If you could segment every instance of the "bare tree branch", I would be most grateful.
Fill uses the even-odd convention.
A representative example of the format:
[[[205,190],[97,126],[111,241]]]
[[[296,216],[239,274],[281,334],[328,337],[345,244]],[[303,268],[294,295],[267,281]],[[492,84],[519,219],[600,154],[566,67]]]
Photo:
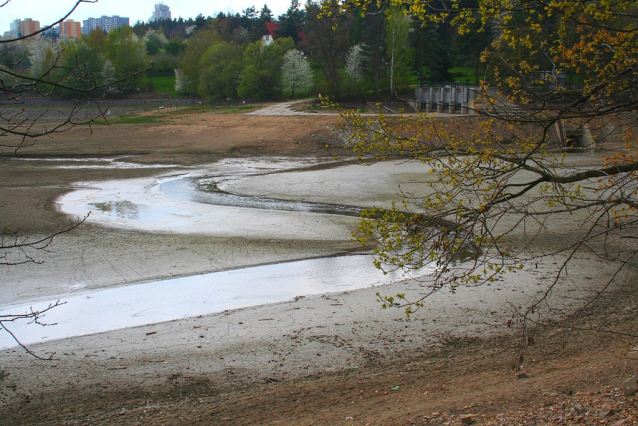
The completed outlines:
[[[32,308],[29,312],[21,314],[0,315],[0,328],[5,330],[19,346],[30,355],[40,360],[45,360],[49,361],[55,359],[53,354],[47,357],[42,357],[25,346],[13,332],[7,327],[7,323],[11,323],[19,321],[27,321],[34,324],[42,326],[48,326],[55,325],[55,323],[48,324],[41,321],[42,319],[48,311],[66,303],[58,301],[50,304],[44,309],[35,312]]]

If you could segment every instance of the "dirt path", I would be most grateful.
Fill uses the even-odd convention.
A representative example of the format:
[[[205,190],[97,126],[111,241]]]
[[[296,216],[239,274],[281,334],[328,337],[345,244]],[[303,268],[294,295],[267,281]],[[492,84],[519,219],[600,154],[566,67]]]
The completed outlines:
[[[40,362],[16,349],[0,352],[0,425],[104,424],[359,425],[463,424],[461,418],[473,415],[474,424],[638,424],[634,398],[625,398],[617,388],[636,371],[635,341],[620,335],[571,330],[564,323],[541,331],[528,353],[524,376],[518,376],[509,369],[517,348],[516,331],[508,331],[503,321],[476,320],[472,297],[459,311],[447,310],[446,322],[457,325],[459,332],[437,332],[441,316],[417,316],[408,322],[398,310],[381,310],[375,301],[374,289],[326,296],[34,345],[39,354],[55,354],[56,361]],[[77,129],[19,152],[30,161],[4,159],[0,164],[0,216],[4,225],[36,236],[64,226],[69,220],[51,205],[58,196],[69,191],[74,182],[153,176],[158,168],[53,168],[47,160],[53,157],[80,158],[106,157],[144,165],[162,164],[179,173],[191,167],[228,157],[330,155],[323,147],[341,137],[334,127],[335,117],[310,116],[271,117],[180,111],[168,108],[147,113],[149,122],[96,128],[90,138],[87,129]],[[122,231],[91,226],[60,238],[52,253],[42,253],[45,270],[33,265],[6,273],[0,281],[5,296],[24,291],[23,281],[41,282],[46,288],[47,276],[59,275],[75,279],[94,277],[87,285],[103,286],[99,279],[123,272],[112,265],[127,264],[126,282],[169,273],[175,265],[181,273],[197,273],[234,266],[325,255],[354,247],[350,241],[265,241],[245,239],[230,242],[220,239]],[[610,328],[618,332],[636,332],[636,286],[630,285],[591,308],[577,323],[588,329]],[[507,316],[508,308],[503,306],[498,318]],[[480,326],[481,334],[465,333]]]

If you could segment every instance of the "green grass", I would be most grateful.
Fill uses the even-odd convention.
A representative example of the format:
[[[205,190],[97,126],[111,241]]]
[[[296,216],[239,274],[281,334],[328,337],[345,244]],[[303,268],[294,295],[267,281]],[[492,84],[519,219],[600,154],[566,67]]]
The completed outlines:
[[[448,70],[451,75],[453,80],[457,82],[472,83],[477,83],[477,78],[475,74],[475,69],[470,67],[453,67]]]
[[[135,114],[125,115],[109,119],[109,123],[116,124],[148,124],[167,123],[175,116],[184,114],[203,113],[225,114],[234,113],[248,113],[261,107],[264,105],[236,105],[238,104],[226,105],[197,104],[174,110],[164,110],[161,114],[143,115]],[[103,121],[97,120],[95,121],[103,125]]]
[[[264,106],[261,104],[253,104],[247,105],[243,104],[239,104],[219,105],[204,103],[185,107],[176,112],[182,114],[191,113],[210,112],[219,114],[238,113],[249,113]]]
[[[148,78],[153,84],[153,88],[154,92],[159,93],[168,93],[174,96],[177,96],[177,92],[175,90],[175,76],[153,76]]]
[[[118,117],[113,123],[116,124],[155,124],[163,121],[168,117],[164,115],[142,115],[132,114]]]

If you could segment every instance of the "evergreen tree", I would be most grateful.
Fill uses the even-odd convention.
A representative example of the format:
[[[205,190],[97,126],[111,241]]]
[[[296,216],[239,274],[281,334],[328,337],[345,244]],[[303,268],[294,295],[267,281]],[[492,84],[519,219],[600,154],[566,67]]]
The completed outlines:
[[[350,46],[350,21],[347,15],[340,13],[337,8],[331,9],[335,19],[325,19],[321,17],[321,7],[316,3],[312,2],[307,5],[308,14],[305,29],[308,36],[309,48],[312,57],[318,65],[327,84],[331,95],[338,100],[342,97],[342,80],[344,75],[341,71],[345,63],[345,59]],[[338,25],[334,27],[336,21]]]
[[[484,65],[481,60],[482,53],[489,47],[494,37],[491,23],[487,21],[484,25],[480,21],[472,23],[469,27],[469,31],[455,37],[452,47],[452,52],[454,56],[453,60],[455,65],[472,67],[474,70],[474,75],[478,81],[481,77],[479,69]]]
[[[364,16],[357,15],[355,22],[359,22],[354,29],[353,38],[356,44],[360,44],[363,50],[363,68],[365,80],[373,82],[375,94],[379,95],[380,83],[381,79],[385,77],[385,28],[384,26],[385,16],[376,4],[371,4],[370,9],[371,13]]]
[[[248,20],[252,20],[257,18],[257,12],[255,7],[254,5],[252,6],[247,8],[242,11],[242,17],[243,17]]]
[[[291,37],[296,43],[298,40],[298,33],[305,20],[305,12],[299,9],[300,5],[299,0],[292,0],[287,12],[279,17],[279,29],[277,32],[277,37]]]
[[[273,18],[272,12],[268,7],[265,3],[261,10],[259,15],[259,19],[263,22],[272,22]]]
[[[448,70],[452,65],[447,48],[440,35],[439,25],[433,24],[425,26],[419,22],[411,32],[410,43],[413,48],[413,73],[418,77],[420,82],[423,83],[427,81],[432,82],[442,82],[449,81],[451,77]]]

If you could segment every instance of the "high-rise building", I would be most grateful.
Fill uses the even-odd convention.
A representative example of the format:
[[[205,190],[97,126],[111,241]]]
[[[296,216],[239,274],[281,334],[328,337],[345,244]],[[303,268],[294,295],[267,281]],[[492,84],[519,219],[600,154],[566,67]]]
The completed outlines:
[[[101,28],[104,32],[108,32],[113,29],[121,27],[123,25],[129,25],[129,18],[127,17],[114,16],[110,17],[106,16],[103,16],[99,18],[89,18],[83,21],[81,30],[82,34],[88,35],[92,31],[97,28]]]
[[[81,23],[70,19],[59,24],[59,29],[60,37],[64,37],[77,39],[81,38],[82,34],[82,28]]]
[[[171,16],[170,7],[162,3],[158,4],[155,4],[155,9],[150,19],[149,17],[149,22],[153,22],[159,20],[167,19],[170,20]]]
[[[20,36],[20,22],[21,22],[18,18],[10,23],[10,31],[11,37],[16,38]]]
[[[20,36],[28,36],[40,30],[40,22],[33,20],[30,18],[26,18],[20,21],[19,28]],[[39,34],[33,37],[39,37]]]

